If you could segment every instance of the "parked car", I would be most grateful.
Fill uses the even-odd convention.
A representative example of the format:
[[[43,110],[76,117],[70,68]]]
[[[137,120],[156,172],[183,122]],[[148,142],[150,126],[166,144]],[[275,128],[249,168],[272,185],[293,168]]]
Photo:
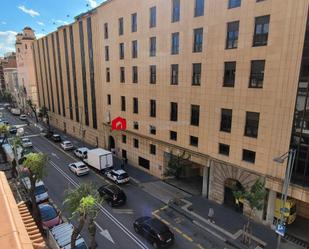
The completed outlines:
[[[37,181],[35,185],[35,193],[36,203],[41,203],[45,201],[48,201],[49,197],[48,193],[43,181]],[[29,177],[26,176],[26,177],[21,178],[21,181],[28,193],[30,191],[31,185]]]
[[[31,140],[28,138],[22,138],[22,145],[24,148],[28,147],[32,147],[33,146]]]
[[[60,143],[60,147],[61,146],[63,150],[70,150],[74,148],[73,144],[69,141],[64,141]]]
[[[45,230],[49,229],[62,223],[62,221],[60,217],[60,212],[57,212],[57,211],[52,205],[43,203],[39,205],[39,210],[40,212],[42,225]]]
[[[168,247],[174,243],[174,235],[170,230],[168,226],[158,219],[145,216],[146,217],[141,217],[136,220],[133,225],[134,229],[137,233],[141,235],[149,241],[153,246],[156,249],[164,247]]]
[[[10,134],[16,134],[17,133],[17,129],[16,126],[11,126],[9,130]]]
[[[74,150],[74,152],[75,156],[81,159],[84,159],[87,155],[87,153],[89,149],[86,147],[80,147],[82,148],[78,148]]]
[[[89,169],[84,163],[80,161],[81,162],[77,162],[69,164],[69,169],[78,176],[84,175],[89,173],[90,170]]]
[[[52,140],[55,142],[61,142],[61,136],[57,134],[53,134],[52,136]]]
[[[112,184],[107,184],[109,185],[104,185],[99,188],[98,191],[101,197],[103,197],[108,204],[113,207],[116,206],[120,206],[125,204],[126,202],[126,196],[123,190],[116,185]]]
[[[83,161],[90,166],[100,171],[102,171],[111,170],[113,166],[113,156],[111,151],[108,151],[101,148],[95,148],[97,149],[92,149],[87,151],[87,154]]]
[[[122,170],[109,170],[111,171],[107,171],[105,175],[106,175],[107,179],[108,178],[117,184],[125,183],[129,182],[129,176],[126,171]]]
[[[21,118],[19,119],[24,121],[27,120],[27,116],[25,114],[21,114],[19,118]]]
[[[8,120],[4,119],[3,118],[1,122],[6,125],[10,125],[9,124]]]
[[[53,136],[54,132],[53,130],[47,130],[44,129],[40,130],[41,135],[42,135],[47,138],[51,138]]]

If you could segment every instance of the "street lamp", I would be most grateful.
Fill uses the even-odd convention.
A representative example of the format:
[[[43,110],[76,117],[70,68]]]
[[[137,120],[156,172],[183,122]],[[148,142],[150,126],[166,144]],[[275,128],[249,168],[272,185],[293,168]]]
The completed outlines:
[[[277,249],[280,249],[281,237],[284,236],[285,224],[284,225],[283,209],[285,208],[288,194],[288,188],[290,184],[293,168],[294,163],[295,159],[296,151],[295,149],[290,149],[289,151],[278,157],[273,158],[273,161],[278,163],[283,164],[286,158],[288,159],[288,164],[286,168],[284,181],[281,195],[280,210],[280,218],[278,222],[277,221],[276,231],[278,235],[277,244]],[[279,231],[279,227],[284,229],[281,230],[283,231]]]

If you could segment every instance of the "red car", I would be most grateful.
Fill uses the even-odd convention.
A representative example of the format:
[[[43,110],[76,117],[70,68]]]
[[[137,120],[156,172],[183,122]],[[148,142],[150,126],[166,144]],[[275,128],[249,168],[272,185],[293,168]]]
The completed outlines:
[[[62,223],[62,221],[60,217],[60,214],[52,205],[48,204],[41,204],[39,205],[39,209],[41,216],[41,218],[43,229],[49,229],[53,227]]]

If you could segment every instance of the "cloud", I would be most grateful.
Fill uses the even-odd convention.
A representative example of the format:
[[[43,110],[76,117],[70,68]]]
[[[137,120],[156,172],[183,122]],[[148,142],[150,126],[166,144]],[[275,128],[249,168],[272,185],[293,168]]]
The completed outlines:
[[[36,33],[36,38],[38,39],[46,35],[47,34],[41,33]]]
[[[59,20],[52,19],[52,22],[55,23],[63,25],[63,24],[66,25],[68,24],[68,22],[63,20],[57,19]]]
[[[4,21],[1,21],[2,26],[3,25],[4,25],[8,24]]]
[[[98,7],[96,6],[98,5],[96,1],[97,0],[86,0],[90,6],[92,8]]]
[[[37,24],[41,26],[45,26],[46,25],[42,22],[38,21]]]
[[[15,43],[17,32],[13,31],[0,31],[0,56],[3,56],[5,53],[15,51]]]
[[[32,9],[27,9],[24,5],[20,5],[19,7],[18,5],[18,9],[19,9],[25,13],[31,15],[29,16],[33,17],[41,15],[36,11]]]

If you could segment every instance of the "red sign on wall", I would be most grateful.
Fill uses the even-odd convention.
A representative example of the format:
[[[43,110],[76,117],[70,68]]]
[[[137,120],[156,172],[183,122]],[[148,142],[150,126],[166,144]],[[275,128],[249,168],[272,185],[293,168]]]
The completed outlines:
[[[122,118],[120,116],[116,117],[116,118],[112,120],[112,131],[115,130],[126,130],[126,119]]]

